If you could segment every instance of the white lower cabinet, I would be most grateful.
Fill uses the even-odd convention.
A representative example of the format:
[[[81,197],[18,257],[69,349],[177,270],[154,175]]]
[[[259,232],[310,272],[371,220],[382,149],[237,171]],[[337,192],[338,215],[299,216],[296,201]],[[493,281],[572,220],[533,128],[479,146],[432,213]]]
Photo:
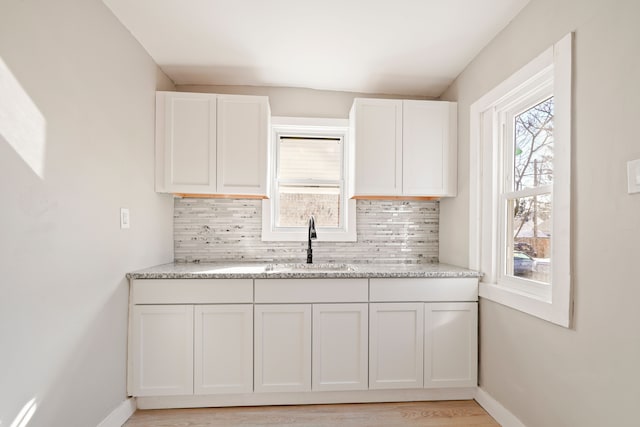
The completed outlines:
[[[356,304],[313,304],[313,335],[312,382],[312,391],[364,390],[368,389],[368,304],[364,303]]]
[[[132,367],[133,377],[131,394],[135,396],[155,396],[252,392],[253,388],[253,304],[223,304],[219,305],[137,305],[132,308]]]
[[[133,373],[131,394],[135,396],[154,396],[187,395],[193,393],[193,305],[135,305],[132,312],[132,330],[131,368]]]
[[[415,399],[472,398],[477,384],[477,279],[415,278],[354,278],[350,279],[184,279],[134,280],[131,289],[131,317],[129,343],[128,390],[142,408],[314,403],[337,403]]]
[[[423,387],[423,371],[424,303],[371,303],[370,308],[369,373],[369,388],[376,389],[418,388]]]
[[[425,303],[425,310],[424,386],[433,388],[446,387],[476,387],[477,380],[477,302],[463,302],[461,303]]]
[[[364,390],[368,388],[367,373],[368,308],[366,303],[359,304],[272,304],[255,306],[255,392],[262,392]]]
[[[259,392],[294,392],[311,390],[311,304],[268,304],[255,306],[255,325],[254,334],[255,342],[254,391]]]
[[[253,304],[223,304],[219,305],[195,305],[194,376],[194,394],[248,393],[253,391]]]
[[[429,388],[474,387],[477,382],[477,302],[439,302],[437,303],[370,303],[370,388],[375,389],[408,388]]]

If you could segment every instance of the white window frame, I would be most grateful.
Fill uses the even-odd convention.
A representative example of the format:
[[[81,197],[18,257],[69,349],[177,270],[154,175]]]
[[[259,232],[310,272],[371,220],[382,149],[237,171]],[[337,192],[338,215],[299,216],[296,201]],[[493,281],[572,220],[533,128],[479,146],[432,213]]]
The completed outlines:
[[[341,227],[335,228],[317,226],[317,241],[346,242],[353,242],[357,240],[356,229],[356,200],[349,198],[348,191],[351,187],[350,179],[352,175],[349,166],[351,162],[351,155],[349,133],[349,119],[343,119],[303,118],[289,117],[271,117],[271,135],[269,153],[269,198],[263,200],[262,207],[262,241],[306,241],[308,237],[307,228],[277,227],[275,223],[277,204],[275,200],[277,188],[277,178],[278,140],[281,135],[295,135],[313,137],[339,137],[343,142],[343,150],[341,197],[342,210]]]
[[[471,106],[470,113],[470,268],[484,272],[479,289],[479,296],[565,327],[570,327],[572,315],[571,257],[571,126],[572,66],[572,34],[568,34],[502,83],[482,97]],[[542,100],[554,96],[554,176],[551,190],[552,198],[551,285],[503,276],[507,240],[505,234],[504,214],[499,211],[504,208],[502,192],[504,180],[502,175],[504,156],[501,140],[502,121],[499,113],[511,109],[516,111],[525,104],[534,105],[536,99]],[[504,105],[507,100],[513,104]]]

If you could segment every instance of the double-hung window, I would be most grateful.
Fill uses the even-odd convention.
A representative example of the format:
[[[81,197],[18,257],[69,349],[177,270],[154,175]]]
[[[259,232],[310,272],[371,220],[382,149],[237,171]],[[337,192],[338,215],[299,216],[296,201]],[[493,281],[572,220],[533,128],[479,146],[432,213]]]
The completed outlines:
[[[569,326],[571,315],[570,236],[571,122],[571,35],[568,35],[471,106],[471,178],[473,183],[471,192],[470,265],[486,273],[479,288],[481,296],[564,326]]]
[[[349,156],[348,121],[331,119],[273,118],[272,127],[270,170],[270,198],[263,203],[263,240],[297,241],[306,239],[309,217],[314,216],[319,241],[355,241],[355,202],[347,197],[349,178]]]

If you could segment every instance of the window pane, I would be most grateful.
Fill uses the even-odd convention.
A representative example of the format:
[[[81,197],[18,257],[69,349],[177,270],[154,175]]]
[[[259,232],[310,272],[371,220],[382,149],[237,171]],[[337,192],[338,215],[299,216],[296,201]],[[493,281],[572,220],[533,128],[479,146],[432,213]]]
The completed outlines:
[[[331,180],[340,180],[341,176],[342,142],[338,139],[321,139],[291,138],[281,137],[279,141],[279,151],[278,178],[283,179],[308,179]]]
[[[340,190],[339,186],[333,186],[313,187],[289,185],[285,186],[280,185],[278,193],[278,205],[279,211],[277,215],[278,220],[277,227],[307,227],[309,218],[312,214],[315,218],[316,226],[321,227],[340,227]]]
[[[553,98],[549,98],[515,117],[514,130],[515,145],[514,150],[514,191],[552,184],[553,176],[553,125],[554,109]]]
[[[547,193],[536,196],[513,199],[508,200],[509,217],[506,269],[506,275],[521,277],[546,283],[551,283],[551,194]]]

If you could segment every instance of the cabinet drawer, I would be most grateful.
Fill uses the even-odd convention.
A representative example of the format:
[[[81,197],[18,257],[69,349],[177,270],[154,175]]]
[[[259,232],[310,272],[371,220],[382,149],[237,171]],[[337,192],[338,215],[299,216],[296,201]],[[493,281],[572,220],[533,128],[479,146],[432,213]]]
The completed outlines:
[[[145,279],[132,281],[131,298],[132,304],[167,304],[230,303],[253,303],[253,279]]]
[[[453,301],[477,301],[478,297],[478,282],[476,278],[410,278],[406,279],[398,278],[381,278],[379,279],[370,279],[370,301],[375,302],[400,302],[419,301],[430,302]]]
[[[255,303],[300,303],[305,302],[309,303],[318,302],[368,302],[368,279],[255,279]]]

